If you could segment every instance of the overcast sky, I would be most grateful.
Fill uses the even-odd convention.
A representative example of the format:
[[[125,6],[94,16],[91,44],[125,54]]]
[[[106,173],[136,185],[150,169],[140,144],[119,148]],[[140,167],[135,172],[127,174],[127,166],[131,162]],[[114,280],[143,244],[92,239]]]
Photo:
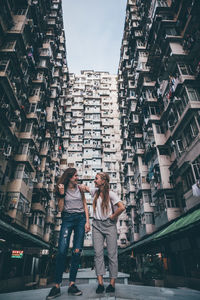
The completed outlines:
[[[121,42],[124,26],[126,4],[127,0],[63,0],[62,2],[64,17],[64,23],[66,40],[67,56],[67,60],[70,72],[76,73],[80,74],[80,70],[108,71],[112,74],[117,74],[118,65],[119,63]]]

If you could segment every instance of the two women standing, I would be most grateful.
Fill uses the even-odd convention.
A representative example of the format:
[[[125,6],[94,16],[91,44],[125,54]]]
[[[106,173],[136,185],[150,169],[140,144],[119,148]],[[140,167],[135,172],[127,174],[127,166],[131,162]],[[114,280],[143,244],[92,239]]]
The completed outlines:
[[[100,293],[104,292],[103,277],[105,273],[104,254],[104,240],[106,239],[109,261],[110,283],[105,292],[115,292],[115,280],[117,277],[118,268],[117,255],[117,238],[116,219],[125,209],[123,204],[119,199],[117,195],[109,189],[109,178],[108,174],[102,172],[97,174],[95,180],[95,188],[91,189],[85,185],[77,186],[78,177],[76,169],[68,167],[59,180],[56,187],[59,207],[62,212],[62,222],[59,240],[58,251],[56,262],[55,279],[55,285],[51,290],[46,299],[52,299],[60,295],[60,285],[65,266],[66,252],[67,252],[72,231],[74,231],[74,235],[72,255],[70,272],[68,293],[75,295],[81,295],[82,293],[75,284],[76,277],[80,260],[80,254],[83,248],[84,234],[90,230],[89,215],[84,192],[88,190],[94,198],[93,203],[94,214],[93,227],[93,243],[95,254],[95,267],[99,285],[97,288],[96,293]],[[117,210],[114,210],[114,206],[116,206]]]

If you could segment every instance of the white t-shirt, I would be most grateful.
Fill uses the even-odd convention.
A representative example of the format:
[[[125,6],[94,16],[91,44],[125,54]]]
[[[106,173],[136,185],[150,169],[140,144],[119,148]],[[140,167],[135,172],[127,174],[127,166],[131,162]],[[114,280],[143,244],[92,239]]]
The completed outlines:
[[[109,201],[109,207],[107,213],[103,214],[103,212],[101,208],[102,200],[103,199],[99,196],[98,200],[97,198],[97,203],[96,210],[93,215],[94,219],[102,220],[106,220],[107,219],[113,214],[111,203]],[[117,194],[112,191],[109,191],[109,195],[110,199],[114,205],[121,201],[118,196]],[[95,192],[99,189],[97,188],[93,188],[89,190],[92,197],[96,196],[95,195]]]

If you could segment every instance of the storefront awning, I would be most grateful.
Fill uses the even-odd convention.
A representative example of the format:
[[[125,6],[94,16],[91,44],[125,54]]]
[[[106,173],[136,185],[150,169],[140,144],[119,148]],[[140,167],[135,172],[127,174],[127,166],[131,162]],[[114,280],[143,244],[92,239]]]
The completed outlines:
[[[125,248],[120,250],[119,253],[120,254],[124,253],[130,250],[138,248],[139,246],[143,246],[146,245],[151,242],[155,242],[165,238],[193,228],[198,225],[200,225],[200,207],[199,209],[180,217],[172,222],[171,224],[160,230],[147,237],[142,240],[135,243]]]
[[[41,240],[27,232],[24,232],[17,228],[16,228],[9,224],[1,220],[0,221],[0,227],[1,233],[6,232],[4,233],[8,234],[8,238],[12,238],[14,236],[17,238],[21,238],[21,239],[36,245],[39,247],[46,249],[49,249],[50,247],[51,246],[47,243]]]

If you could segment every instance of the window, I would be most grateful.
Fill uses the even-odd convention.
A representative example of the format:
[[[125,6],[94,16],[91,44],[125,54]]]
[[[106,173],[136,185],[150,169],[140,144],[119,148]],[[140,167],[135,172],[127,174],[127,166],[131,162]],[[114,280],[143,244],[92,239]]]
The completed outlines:
[[[14,13],[16,15],[25,15],[26,13],[26,9],[21,9],[23,8],[19,9],[19,8],[15,10]]]
[[[164,155],[169,156],[169,152],[168,148],[161,147],[163,148],[159,148],[159,153],[160,155]]]
[[[183,113],[186,105],[184,105],[184,103],[183,99],[180,99],[180,101],[178,101],[176,105],[177,111],[180,117]]]
[[[147,57],[148,56],[147,52],[141,51],[139,53],[140,58],[141,57]]]
[[[139,149],[144,149],[144,146],[142,142],[138,141],[136,143],[136,148]]]
[[[167,7],[168,6],[166,1],[164,0],[157,0],[157,6],[162,7]]]
[[[140,41],[142,40],[137,40],[137,47],[145,47],[145,42]]]
[[[18,154],[27,154],[29,147],[29,143],[21,143],[19,147]]]
[[[135,30],[135,36],[142,36],[142,31],[140,30]]]
[[[176,203],[175,198],[173,194],[165,194],[165,199],[166,207],[171,208],[173,208],[177,206]]]
[[[28,171],[26,167],[25,168],[23,174],[23,181],[24,181],[26,185],[28,185],[30,177],[30,173]]]
[[[36,108],[37,104],[35,103],[30,103],[29,110],[28,108],[28,113],[35,113]]]
[[[146,183],[146,176],[142,176],[142,183]]]
[[[154,115],[158,115],[160,112],[159,107],[155,106],[150,106],[149,108],[150,114]]]
[[[176,117],[174,113],[174,112],[171,111],[169,115],[167,124],[169,129],[170,129],[171,132],[174,128],[177,121]]]
[[[165,33],[166,31],[166,35],[177,36],[177,32],[175,28],[171,27],[173,28],[166,28]]]
[[[145,203],[151,203],[152,201],[151,197],[151,193],[143,192],[143,199]]]
[[[191,168],[191,165],[184,174],[183,177],[183,188],[184,192],[186,192],[191,189],[193,184],[195,183],[195,179]]]
[[[194,172],[196,179],[200,179],[200,156],[195,160],[194,160],[192,164]]]
[[[176,144],[178,152],[180,153],[184,152],[184,148],[183,143],[181,139],[177,140],[176,139]]]
[[[51,233],[50,232],[50,226],[48,225],[46,225],[45,230],[45,234]]]
[[[179,63],[178,66],[178,68],[181,74],[184,75],[191,75],[191,73],[190,66],[187,65],[183,63]]]
[[[40,59],[39,63],[39,67],[46,67],[46,60],[44,59]]]
[[[154,224],[155,223],[154,218],[154,217],[153,213],[145,213],[145,223],[148,224]]]
[[[198,125],[199,129],[200,127],[200,111],[199,109],[196,113],[196,118]]]
[[[29,204],[27,200],[26,201],[26,197],[25,199],[21,193],[20,196],[19,201],[18,203],[17,210],[22,212],[24,213],[29,211]]]
[[[190,145],[194,139],[198,134],[198,129],[195,119],[193,119],[186,127],[184,130],[184,136],[188,147],[189,145],[190,147]]]
[[[146,162],[144,158],[142,156],[142,165],[146,165]]]
[[[20,165],[17,165],[14,175],[14,178],[17,179],[21,179],[23,175],[24,167],[24,165],[22,164],[18,164]]]
[[[132,95],[134,98],[135,94],[135,91],[131,90],[130,90],[129,94],[130,98]]]
[[[7,41],[3,44],[2,48],[5,49],[14,49],[16,42],[17,41]]]
[[[199,96],[198,91],[191,87],[187,87],[187,90],[188,96],[191,102],[192,101],[200,101],[200,97]]]
[[[24,130],[24,132],[31,132],[32,128],[32,125],[34,124],[30,123],[26,123]]]
[[[146,62],[138,62],[138,67],[136,67],[140,70],[146,70],[149,68],[146,66]]]
[[[149,99],[153,98],[152,91],[150,90],[146,90],[146,93],[144,93],[145,97],[143,98],[147,99],[145,98]]]
[[[164,132],[162,125],[156,125],[156,132],[159,134],[163,134]]]

